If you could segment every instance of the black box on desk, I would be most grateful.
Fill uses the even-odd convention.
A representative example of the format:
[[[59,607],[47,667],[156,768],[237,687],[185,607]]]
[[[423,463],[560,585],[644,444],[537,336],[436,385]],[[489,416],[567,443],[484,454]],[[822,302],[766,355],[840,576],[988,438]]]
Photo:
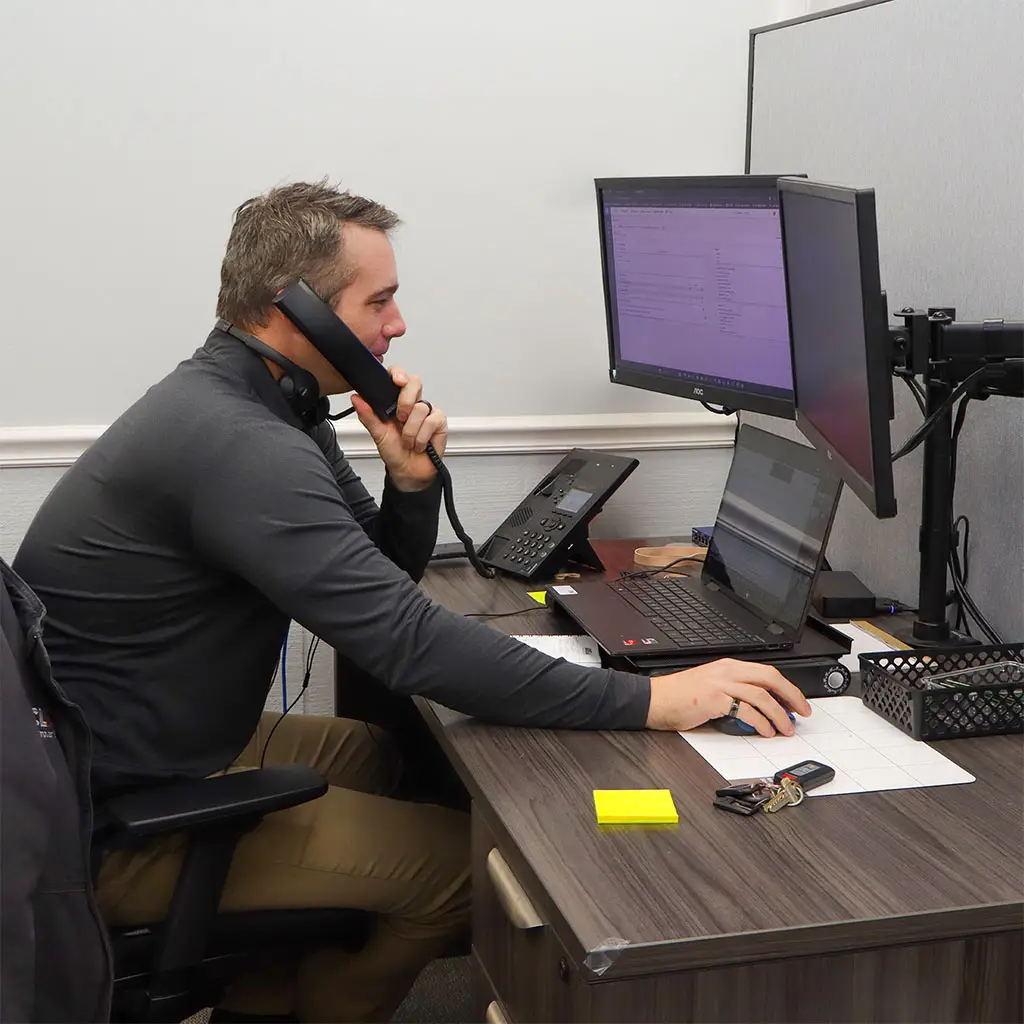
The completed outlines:
[[[816,581],[811,605],[823,617],[829,619],[865,619],[875,615],[876,597],[854,573],[847,571],[821,571]]]

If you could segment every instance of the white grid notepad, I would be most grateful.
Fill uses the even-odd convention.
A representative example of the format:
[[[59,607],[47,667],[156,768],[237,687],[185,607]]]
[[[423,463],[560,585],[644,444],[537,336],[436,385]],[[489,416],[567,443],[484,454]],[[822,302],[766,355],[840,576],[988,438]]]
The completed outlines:
[[[582,665],[600,667],[601,662],[599,647],[589,636],[565,635],[514,635],[512,638],[543,652],[554,658],[563,658],[567,661]]]
[[[808,793],[808,797],[968,783],[976,778],[925,743],[914,740],[866,706],[855,696],[810,699],[813,714],[807,719],[797,716],[795,737],[776,736],[771,738],[726,735],[709,725],[679,735],[729,782],[761,778],[808,759],[816,760],[835,768],[835,780]]]

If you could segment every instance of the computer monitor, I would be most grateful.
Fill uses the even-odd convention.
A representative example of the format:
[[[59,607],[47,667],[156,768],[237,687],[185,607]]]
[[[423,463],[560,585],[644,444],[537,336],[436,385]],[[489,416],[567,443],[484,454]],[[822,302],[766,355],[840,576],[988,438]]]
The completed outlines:
[[[778,176],[743,175],[739,176],[596,179],[611,378],[614,383],[790,419],[794,418],[787,316],[778,205]]]
[[[896,515],[888,420],[892,417],[892,384],[887,313],[880,283],[874,192],[789,178],[778,181],[792,358],[796,426],[829,459],[845,481],[878,519]]]

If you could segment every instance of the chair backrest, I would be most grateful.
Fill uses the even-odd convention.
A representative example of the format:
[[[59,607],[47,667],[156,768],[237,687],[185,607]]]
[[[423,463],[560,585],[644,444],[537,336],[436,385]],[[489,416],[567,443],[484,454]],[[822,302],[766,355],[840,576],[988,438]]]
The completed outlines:
[[[0,1021],[9,1022],[58,1021],[106,1021],[109,1017],[112,964],[106,936],[92,893],[89,872],[88,732],[79,711],[67,702],[53,682],[41,636],[42,606],[29,587],[0,559],[0,907]]]
[[[368,934],[367,914],[336,907],[215,915],[236,841],[262,814],[320,796],[323,791],[293,765],[246,773],[253,793],[239,795],[223,807],[226,777],[181,785],[193,788],[197,806],[184,806],[174,786],[140,793],[139,820],[188,819],[189,844],[169,913],[163,921],[114,931],[117,983],[110,941],[95,904],[90,873],[89,730],[79,709],[68,701],[53,678],[42,638],[43,607],[31,589],[0,558],[0,944],[0,1022],[71,1021],[159,1021],[176,1021],[220,999],[225,983],[262,950],[306,944],[359,949]],[[304,768],[322,788],[323,778]],[[97,813],[106,820],[110,802]]]

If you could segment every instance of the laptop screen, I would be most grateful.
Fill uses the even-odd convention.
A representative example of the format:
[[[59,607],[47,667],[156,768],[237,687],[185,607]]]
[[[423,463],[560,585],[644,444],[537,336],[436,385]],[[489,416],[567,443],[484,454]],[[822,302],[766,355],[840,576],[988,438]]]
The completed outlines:
[[[838,501],[841,484],[817,450],[745,424],[740,427],[726,486],[702,573],[703,583],[714,583],[737,598],[749,610],[792,630],[798,630],[804,621]]]

